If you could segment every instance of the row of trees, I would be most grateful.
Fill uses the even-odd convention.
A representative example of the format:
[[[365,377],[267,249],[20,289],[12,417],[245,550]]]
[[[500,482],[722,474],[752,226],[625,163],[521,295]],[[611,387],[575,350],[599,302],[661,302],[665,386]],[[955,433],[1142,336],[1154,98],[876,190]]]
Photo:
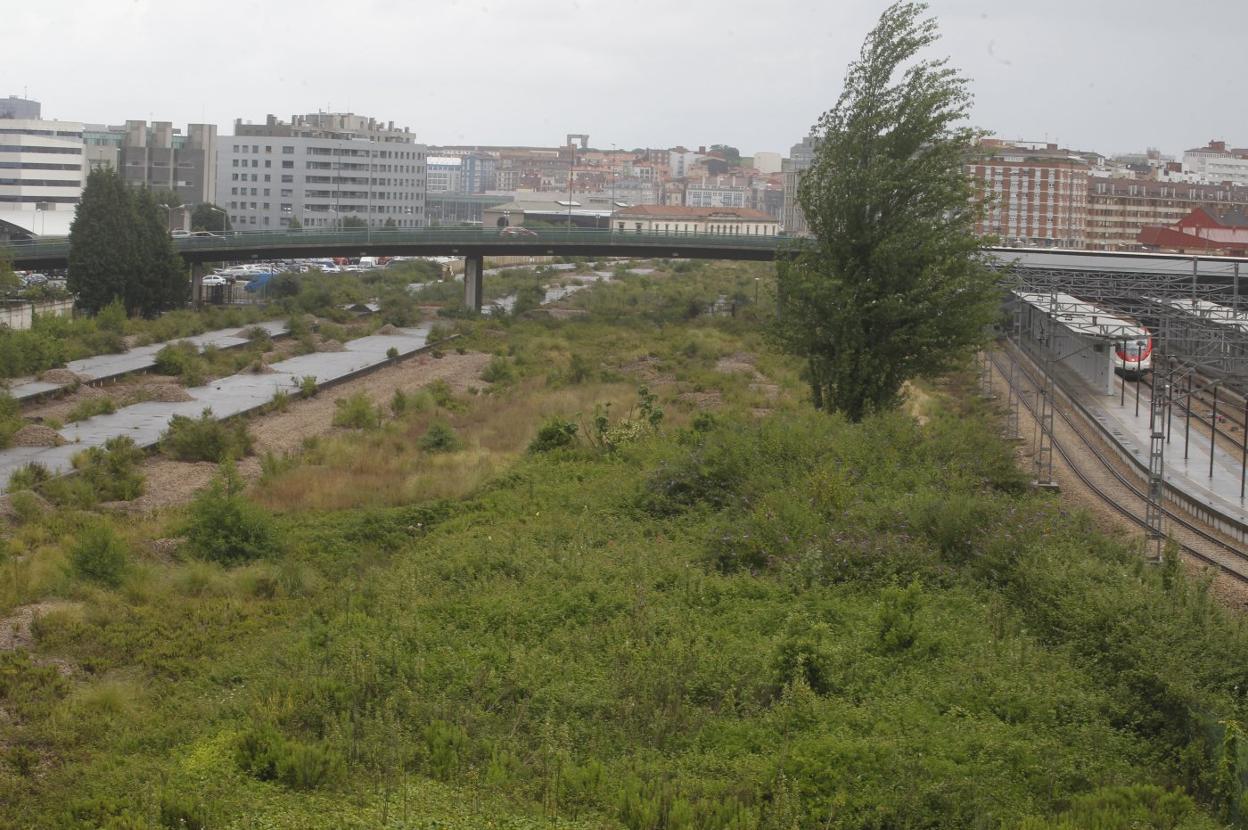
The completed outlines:
[[[96,170],[90,174],[70,232],[68,289],[77,295],[77,306],[92,315],[115,300],[120,300],[128,314],[149,317],[161,311],[179,306],[187,300],[189,283],[186,265],[174,250],[168,229],[167,215],[150,190],[129,188],[114,170]]]

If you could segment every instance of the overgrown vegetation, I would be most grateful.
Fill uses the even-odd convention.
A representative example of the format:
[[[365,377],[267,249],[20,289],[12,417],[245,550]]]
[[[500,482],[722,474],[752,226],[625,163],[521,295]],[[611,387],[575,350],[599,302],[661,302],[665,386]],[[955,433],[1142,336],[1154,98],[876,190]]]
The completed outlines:
[[[582,291],[580,319],[487,319],[465,323],[465,347],[505,355],[513,381],[482,391],[440,384],[397,390],[379,428],[336,432],[308,442],[297,459],[266,457],[263,480],[248,493],[231,463],[189,507],[147,519],[102,518],[27,504],[8,544],[15,555],[0,572],[5,607],[42,600],[74,600],[39,617],[33,655],[0,655],[0,740],[27,751],[0,755],[0,826],[406,826],[661,830],[880,828],[1184,828],[1242,826],[1247,631],[1176,564],[1148,569],[1129,540],[1109,538],[1046,495],[1031,493],[972,383],[927,384],[923,424],[898,411],[849,420],[810,411],[796,364],[768,349],[751,313],[667,320],[634,282],[645,277],[659,296],[727,294],[753,266],[694,269],[684,285],[668,288],[663,274],[624,277],[616,298],[638,298],[635,312],[616,319]],[[71,550],[97,521],[115,535],[78,566]],[[438,425],[459,444],[454,452],[430,452],[419,445]],[[39,662],[50,657],[78,667],[69,678]]]

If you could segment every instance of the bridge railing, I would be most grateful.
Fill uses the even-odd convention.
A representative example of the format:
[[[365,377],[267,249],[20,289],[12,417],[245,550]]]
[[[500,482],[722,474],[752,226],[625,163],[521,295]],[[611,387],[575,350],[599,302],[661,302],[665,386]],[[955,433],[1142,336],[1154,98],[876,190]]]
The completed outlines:
[[[245,250],[250,254],[263,254],[264,249],[326,248],[423,246],[452,248],[465,247],[532,249],[544,246],[649,246],[690,245],[739,249],[772,250],[785,243],[788,237],[746,234],[699,233],[676,231],[628,231],[601,229],[528,229],[524,232],[477,228],[432,227],[415,229],[382,228],[249,230],[232,231],[173,238],[175,250],[188,253],[221,250],[224,259],[232,252]],[[8,242],[8,251],[14,259],[30,260],[62,258],[68,255],[68,237],[44,237],[37,240]]]

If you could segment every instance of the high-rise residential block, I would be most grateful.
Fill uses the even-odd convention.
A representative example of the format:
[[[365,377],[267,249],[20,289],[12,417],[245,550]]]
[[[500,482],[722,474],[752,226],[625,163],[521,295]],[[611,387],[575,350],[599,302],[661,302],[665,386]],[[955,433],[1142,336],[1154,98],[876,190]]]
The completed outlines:
[[[273,230],[290,225],[293,219],[308,227],[336,227],[352,216],[372,226],[420,227],[426,224],[427,150],[409,129],[350,113],[313,113],[282,122],[270,114],[263,124],[249,124],[236,119],[233,135],[219,138],[216,202],[226,210],[234,227],[245,230]]]
[[[1054,144],[1010,143],[988,138],[980,146],[981,154],[967,166],[975,187],[975,196],[984,206],[984,213],[974,228],[978,234],[995,236],[1001,244],[1050,247],[1085,247],[1087,240],[1089,161],[1081,156]]]

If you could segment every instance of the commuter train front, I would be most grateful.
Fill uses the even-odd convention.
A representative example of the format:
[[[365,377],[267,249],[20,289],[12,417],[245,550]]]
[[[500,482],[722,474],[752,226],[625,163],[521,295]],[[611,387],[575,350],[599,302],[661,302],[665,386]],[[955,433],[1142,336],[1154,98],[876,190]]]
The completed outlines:
[[[1153,340],[1147,329],[1140,328],[1145,336],[1128,339],[1115,344],[1115,371],[1127,378],[1138,379],[1146,372],[1151,370],[1151,355],[1153,348]]]

